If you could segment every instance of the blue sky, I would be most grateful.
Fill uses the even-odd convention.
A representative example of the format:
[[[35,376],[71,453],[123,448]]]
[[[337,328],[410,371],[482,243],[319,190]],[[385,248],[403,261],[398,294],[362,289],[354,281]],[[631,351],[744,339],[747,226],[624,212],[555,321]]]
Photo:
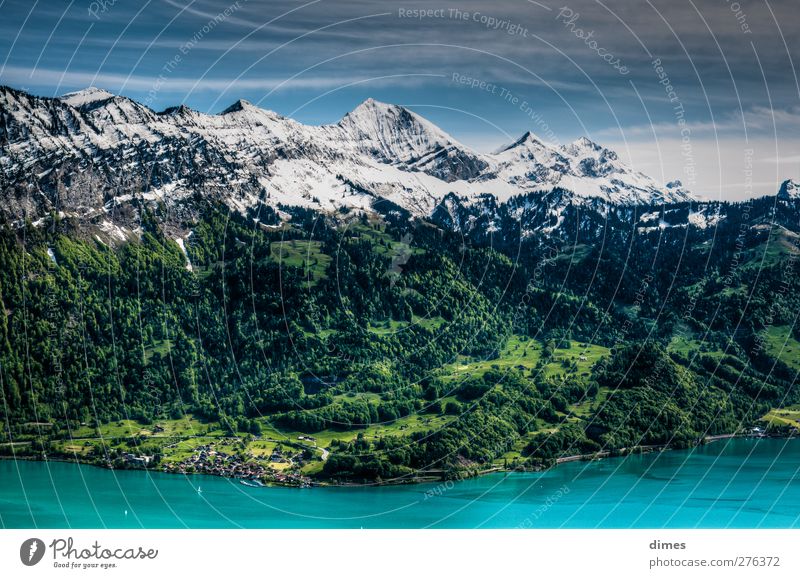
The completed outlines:
[[[637,168],[663,180],[679,179],[705,197],[732,199],[775,192],[783,178],[800,179],[800,91],[795,64],[800,63],[796,30],[800,21],[794,0],[767,1],[687,0],[474,1],[412,2],[349,0],[288,1],[280,0],[108,0],[38,1],[0,0],[0,83],[50,96],[93,85],[139,100],[158,110],[181,103],[206,112],[218,112],[240,97],[306,123],[333,123],[367,97],[405,105],[428,118],[466,144],[487,152],[531,129],[545,141],[564,143],[583,135],[614,149]]]

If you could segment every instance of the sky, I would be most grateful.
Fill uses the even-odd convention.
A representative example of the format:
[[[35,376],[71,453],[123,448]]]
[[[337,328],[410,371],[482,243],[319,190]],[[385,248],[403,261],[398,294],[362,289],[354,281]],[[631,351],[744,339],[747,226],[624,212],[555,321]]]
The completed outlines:
[[[428,1],[305,0],[0,0],[0,83],[48,97],[94,85],[139,101],[158,111],[179,104],[214,114],[241,98],[308,124],[333,123],[367,98],[404,105],[440,126],[458,141],[486,153],[530,131],[550,144],[565,144],[583,135],[612,149],[635,168],[665,182],[677,179],[701,198],[735,200],[775,193],[783,179],[800,180],[800,42],[796,31],[800,21],[796,0],[486,0]]]

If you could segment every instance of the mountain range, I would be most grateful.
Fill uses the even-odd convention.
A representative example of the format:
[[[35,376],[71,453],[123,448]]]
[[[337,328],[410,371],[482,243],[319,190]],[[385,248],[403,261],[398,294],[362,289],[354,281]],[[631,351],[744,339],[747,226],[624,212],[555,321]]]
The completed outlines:
[[[46,99],[0,87],[0,311],[0,455],[78,460],[118,468],[147,466],[184,474],[202,472],[291,485],[449,480],[488,471],[547,468],[561,459],[695,445],[712,436],[740,433],[757,425],[795,436],[800,312],[800,185],[787,179],[777,193],[739,203],[700,201],[676,182],[664,185],[624,165],[614,152],[583,138],[563,147],[546,144],[529,133],[491,155],[474,152],[411,110],[368,100],[334,124],[310,127],[239,100],[216,116],[178,107],[159,112],[97,88]]]
[[[53,98],[38,97],[10,88],[0,86],[0,186],[7,196],[4,210],[11,217],[35,220],[56,210],[75,218],[95,218],[135,197],[175,202],[200,191],[243,213],[258,205],[303,207],[324,212],[355,209],[368,210],[383,202],[419,217],[429,217],[448,195],[469,206],[489,196],[502,203],[515,196],[560,188],[570,192],[571,203],[589,199],[624,205],[687,201],[695,199],[677,180],[664,185],[624,164],[614,152],[584,137],[564,146],[545,143],[529,132],[492,154],[479,153],[461,143],[423,117],[403,107],[368,99],[333,125],[307,126],[241,99],[218,114],[206,114],[181,106],[157,112],[131,99],[94,87]]]

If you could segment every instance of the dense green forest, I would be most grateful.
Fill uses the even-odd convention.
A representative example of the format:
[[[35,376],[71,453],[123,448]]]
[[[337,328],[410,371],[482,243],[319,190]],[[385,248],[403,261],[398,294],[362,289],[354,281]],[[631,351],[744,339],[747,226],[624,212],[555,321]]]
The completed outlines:
[[[398,214],[322,216],[295,208],[285,224],[266,206],[246,217],[197,198],[200,215],[183,224],[184,247],[175,241],[157,207],[141,207],[140,238],[109,247],[92,236],[86,226],[53,216],[44,226],[0,224],[0,388],[2,392],[0,454],[55,457],[121,466],[123,453],[152,454],[160,466],[187,460],[212,439],[246,460],[270,460],[292,448],[303,452],[281,466],[324,481],[414,480],[421,476],[456,477],[496,468],[542,468],[563,456],[600,452],[619,453],[646,446],[690,447],[710,435],[732,433],[753,425],[774,408],[786,408],[797,402],[799,284],[795,268],[797,236],[790,228],[748,214],[714,229],[635,230],[631,226],[599,224],[573,237],[506,235],[500,243],[456,233],[436,221],[414,220]]]

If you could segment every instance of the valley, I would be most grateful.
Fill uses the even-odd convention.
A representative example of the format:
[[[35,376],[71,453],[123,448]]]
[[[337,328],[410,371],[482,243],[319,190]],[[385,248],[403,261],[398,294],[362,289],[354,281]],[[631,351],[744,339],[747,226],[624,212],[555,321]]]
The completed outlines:
[[[542,471],[579,456],[611,456],[661,448],[692,448],[708,439],[757,431],[769,436],[793,436],[796,430],[799,282],[795,269],[800,228],[800,203],[793,182],[742,203],[698,201],[676,181],[662,185],[622,164],[615,153],[585,138],[560,147],[548,146],[529,133],[492,155],[475,153],[409,109],[368,100],[333,125],[306,126],[241,101],[215,116],[182,107],[156,112],[134,101],[95,89],[49,99],[2,87],[0,246],[0,418],[1,457],[68,460],[110,467],[221,475],[252,483],[297,486],[401,483],[461,479],[496,470]]]

